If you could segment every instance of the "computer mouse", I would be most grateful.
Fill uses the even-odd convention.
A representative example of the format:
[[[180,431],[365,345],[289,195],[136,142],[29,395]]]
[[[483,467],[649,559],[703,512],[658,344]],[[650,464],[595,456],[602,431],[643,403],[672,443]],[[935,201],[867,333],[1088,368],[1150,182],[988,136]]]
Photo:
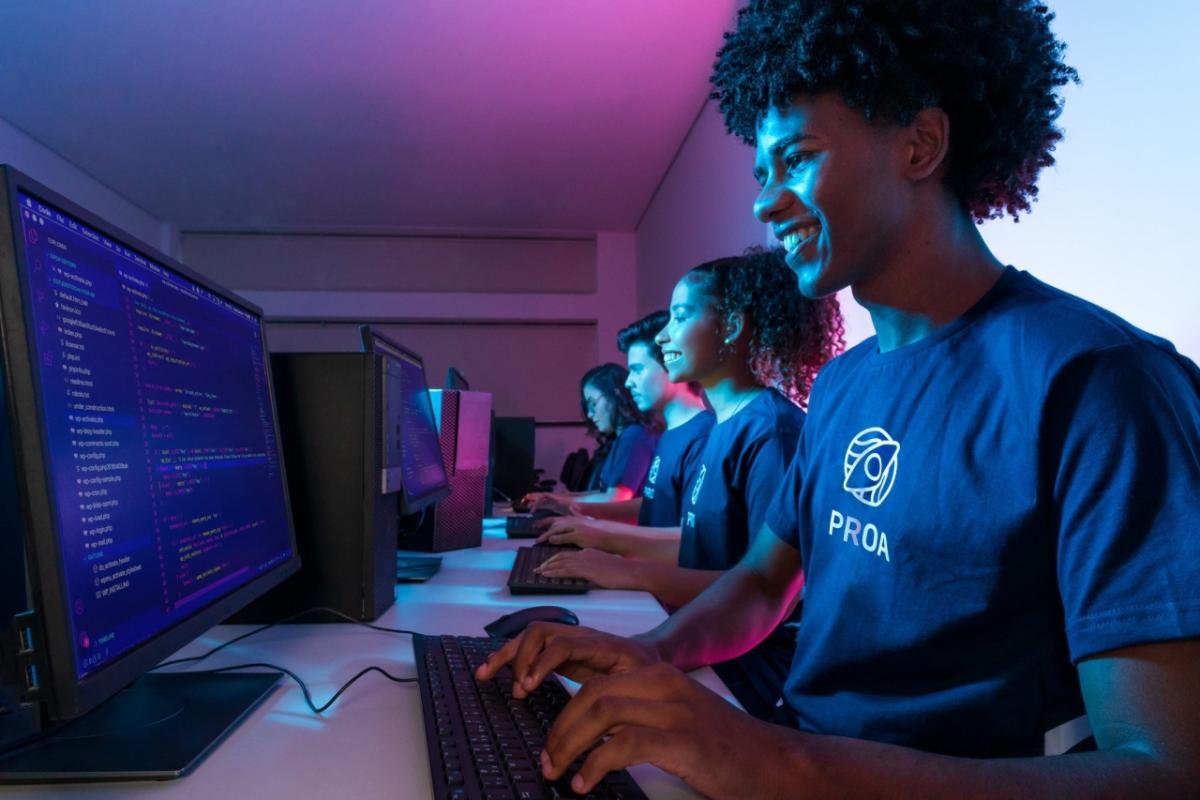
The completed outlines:
[[[552,622],[569,625],[578,625],[578,618],[571,610],[558,606],[545,605],[525,608],[503,616],[484,626],[485,633],[494,638],[513,638],[526,628],[531,623],[537,621]]]

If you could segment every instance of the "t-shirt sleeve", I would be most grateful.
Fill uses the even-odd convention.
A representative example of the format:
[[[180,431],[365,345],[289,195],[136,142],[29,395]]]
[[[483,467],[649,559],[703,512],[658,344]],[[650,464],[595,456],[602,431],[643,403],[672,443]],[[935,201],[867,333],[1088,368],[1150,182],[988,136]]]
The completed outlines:
[[[768,516],[768,512],[781,488],[781,482],[787,474],[795,452],[796,438],[792,436],[772,436],[762,441],[748,469],[745,492],[748,528],[751,539],[758,533]]]
[[[790,546],[799,549],[799,507],[801,487],[801,453],[798,449],[782,479],[778,484],[778,489],[764,517],[764,522],[777,537]],[[803,430],[800,437],[803,441]]]
[[[1200,477],[1200,371],[1187,359],[1157,347],[1122,345],[1079,357],[1058,375],[1048,395],[1042,421],[1044,464],[1056,511],[1058,584],[1065,612],[1066,629],[1072,660],[1128,645],[1200,636]]]
[[[602,476],[603,485],[607,489],[620,485],[633,489],[636,495],[641,494],[649,467],[653,458],[656,438],[640,426],[631,426],[623,431],[614,445],[613,450],[605,464]]]
[[[681,498],[685,491],[691,487],[698,471],[706,440],[706,435],[693,438],[687,444],[679,459],[677,471],[673,478],[676,482],[675,490]]]

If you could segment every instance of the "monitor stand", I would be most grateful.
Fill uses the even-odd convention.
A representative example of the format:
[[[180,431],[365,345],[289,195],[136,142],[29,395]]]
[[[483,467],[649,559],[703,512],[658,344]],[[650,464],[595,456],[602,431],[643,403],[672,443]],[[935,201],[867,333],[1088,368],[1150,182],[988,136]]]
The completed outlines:
[[[149,673],[85,715],[64,725],[52,734],[0,757],[0,783],[46,783],[174,779],[187,773],[270,693],[281,677],[276,673]]]

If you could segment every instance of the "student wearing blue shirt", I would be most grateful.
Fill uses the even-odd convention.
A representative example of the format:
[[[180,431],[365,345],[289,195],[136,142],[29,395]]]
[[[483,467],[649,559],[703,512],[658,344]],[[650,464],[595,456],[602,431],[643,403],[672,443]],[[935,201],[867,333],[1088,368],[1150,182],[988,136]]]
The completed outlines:
[[[1200,784],[1200,369],[1166,342],[995,259],[975,227],[980,220],[1029,210],[1040,168],[1052,164],[1061,86],[1073,79],[1045,6],[1014,0],[751,0],[719,54],[714,80],[728,126],[756,147],[757,215],[779,235],[804,294],[819,298],[847,286],[871,314],[877,335],[831,363],[816,382],[796,458],[759,535],[742,562],[660,627],[633,639],[536,624],[490,659],[480,678],[511,660],[519,697],[553,668],[586,682],[550,730],[541,764],[551,779],[599,740],[570,785],[583,793],[607,770],[649,760],[712,796],[1198,796]],[[803,638],[788,678],[779,725],[740,715],[681,672],[753,646],[775,628],[799,593],[805,568]],[[1067,732],[1084,711],[1094,749],[1050,758],[1072,744]]]
[[[668,321],[667,311],[657,311],[620,330],[617,339],[618,348],[627,355],[628,374],[625,385],[639,411],[664,418],[666,429],[659,437],[647,475],[642,497],[615,503],[590,503],[584,510],[572,503],[557,507],[544,498],[538,507],[553,507],[572,516],[547,519],[544,525],[554,527],[541,538],[569,536],[569,543],[619,552],[597,543],[612,534],[627,532],[650,534],[638,527],[658,529],[651,538],[672,537],[677,541],[679,532],[680,502],[685,483],[689,483],[695,460],[715,417],[706,407],[700,386],[688,382],[672,383],[662,363],[661,349],[654,339]],[[644,543],[652,549],[656,542],[648,540]],[[646,555],[631,550],[624,555]],[[676,561],[672,552],[670,563]]]
[[[717,418],[697,458],[695,476],[682,497],[680,539],[652,538],[628,530],[599,537],[565,531],[577,525],[560,519],[550,541],[594,547],[599,544],[622,555],[642,556],[648,560],[629,561],[594,548],[558,554],[541,566],[540,573],[553,577],[585,577],[603,587],[648,590],[667,606],[677,608],[692,600],[744,555],[793,456],[805,417],[800,407],[819,368],[841,348],[842,320],[835,298],[811,301],[802,297],[780,251],[759,250],[698,265],[679,281],[672,295],[670,319],[657,338],[670,380],[677,382],[695,381],[703,387]],[[715,668],[740,702],[755,716],[766,717],[773,713],[794,647],[794,631],[783,626],[752,651]],[[650,543],[660,545],[656,551],[646,552]]]
[[[640,411],[626,387],[627,369],[615,363],[606,363],[588,370],[580,381],[581,409],[591,434],[600,442],[593,457],[601,461],[596,487],[581,492],[559,493],[531,493],[524,498],[532,509],[568,507],[573,503],[604,503],[625,501],[641,496],[661,426],[655,415]]]

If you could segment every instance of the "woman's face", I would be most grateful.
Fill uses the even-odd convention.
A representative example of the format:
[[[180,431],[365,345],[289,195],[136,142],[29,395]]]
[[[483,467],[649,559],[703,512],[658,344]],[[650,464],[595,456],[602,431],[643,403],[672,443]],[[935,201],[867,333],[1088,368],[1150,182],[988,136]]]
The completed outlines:
[[[702,384],[717,371],[722,362],[721,358],[723,327],[712,307],[711,299],[699,281],[685,276],[674,286],[669,309],[670,317],[666,327],[655,337],[662,350],[666,370],[671,382],[697,381]]]
[[[588,417],[597,430],[602,434],[611,434],[615,432],[614,410],[610,401],[601,391],[591,384],[586,384],[583,390],[583,398]]]

